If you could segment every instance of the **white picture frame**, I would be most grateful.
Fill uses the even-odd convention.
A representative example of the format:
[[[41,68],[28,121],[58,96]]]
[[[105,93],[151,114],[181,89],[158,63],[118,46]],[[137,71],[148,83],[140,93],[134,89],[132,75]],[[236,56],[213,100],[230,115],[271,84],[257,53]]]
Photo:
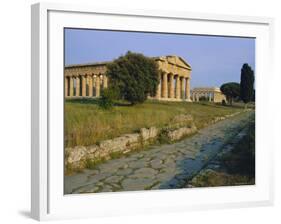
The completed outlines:
[[[272,18],[207,14],[186,12],[179,12],[113,9],[99,9],[93,6],[87,6],[41,3],[32,5],[32,92],[32,162],[31,175],[32,179],[31,188],[31,213],[33,218],[39,220],[108,216],[145,213],[183,211],[196,209],[257,206],[273,204],[273,146],[269,135],[262,135],[271,122],[270,109],[267,105],[267,98],[270,94],[271,76],[272,72],[273,26],[274,22]],[[63,70],[63,27],[98,28],[118,30],[154,31],[165,32],[216,35],[243,36],[256,37],[256,98],[256,184],[252,186],[226,187],[194,189],[166,190],[139,192],[106,193],[81,195],[63,195],[63,125]]]

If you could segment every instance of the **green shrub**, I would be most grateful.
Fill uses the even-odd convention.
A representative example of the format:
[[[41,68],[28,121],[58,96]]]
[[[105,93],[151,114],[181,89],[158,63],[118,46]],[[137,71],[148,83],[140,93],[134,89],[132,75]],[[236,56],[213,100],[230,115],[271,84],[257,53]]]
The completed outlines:
[[[105,109],[107,110],[112,108],[114,106],[114,102],[118,97],[118,92],[117,88],[110,87],[112,88],[107,88],[103,90],[102,91],[101,96],[98,101],[98,104],[100,108]]]
[[[159,143],[162,144],[170,144],[171,142],[168,136],[168,130],[167,128],[163,128],[159,134],[158,139]]]
[[[107,65],[107,75],[110,79],[113,86],[117,86],[120,90],[120,94],[121,98],[126,100],[133,104],[142,103],[146,100],[148,95],[155,96],[157,88],[159,82],[158,77],[160,76],[157,64],[154,59],[145,56],[137,53],[127,52],[126,55],[122,56],[115,60],[111,63]]]

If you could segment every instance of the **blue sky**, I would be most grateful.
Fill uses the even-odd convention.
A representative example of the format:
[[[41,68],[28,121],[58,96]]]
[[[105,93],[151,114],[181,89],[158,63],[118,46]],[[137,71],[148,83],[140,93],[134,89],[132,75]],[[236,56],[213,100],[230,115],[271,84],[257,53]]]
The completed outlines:
[[[180,56],[186,60],[192,67],[191,80],[191,87],[208,86],[215,86],[219,87],[226,82],[240,82],[240,71],[243,63],[248,63],[255,71],[255,38],[249,38],[212,36],[177,34],[148,33],[134,32],[111,31],[76,29],[65,29],[65,65],[73,64],[95,62],[106,61],[110,61],[124,54],[128,51],[142,53],[147,56],[153,56],[176,55]]]

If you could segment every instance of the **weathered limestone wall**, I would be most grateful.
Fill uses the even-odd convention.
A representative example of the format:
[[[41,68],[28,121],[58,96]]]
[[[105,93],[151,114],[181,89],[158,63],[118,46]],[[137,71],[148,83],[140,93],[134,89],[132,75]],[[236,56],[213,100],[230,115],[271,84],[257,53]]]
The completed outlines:
[[[65,164],[67,168],[76,169],[81,169],[87,167],[87,161],[91,160],[96,161],[103,159],[110,159],[112,154],[125,154],[134,150],[145,146],[153,143],[163,137],[168,141],[175,141],[180,139],[188,135],[195,133],[197,129],[193,123],[193,118],[189,115],[180,115],[175,117],[167,127],[160,129],[155,127],[147,128],[141,128],[139,133],[125,134],[119,137],[113,139],[107,140],[101,142],[97,145],[85,146],[78,146],[71,148],[65,148]]]
[[[103,141],[99,144],[85,147],[86,146],[78,146],[71,148],[65,148],[65,163],[66,167],[73,169],[81,169],[86,168],[87,164],[87,160],[97,161],[102,159],[106,160],[111,158],[110,155],[116,153],[121,154],[125,154],[138,148],[140,148],[151,143],[157,138],[159,130],[154,127],[148,128],[150,129],[142,128],[140,131],[140,133],[126,134],[116,138],[108,140]]]

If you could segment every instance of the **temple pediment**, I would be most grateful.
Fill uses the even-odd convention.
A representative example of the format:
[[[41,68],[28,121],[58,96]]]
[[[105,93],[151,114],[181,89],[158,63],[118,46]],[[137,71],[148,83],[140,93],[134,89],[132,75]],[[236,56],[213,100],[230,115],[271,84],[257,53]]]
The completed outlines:
[[[181,57],[174,55],[167,55],[169,56],[164,56],[156,58],[156,60],[160,60],[163,63],[167,62],[165,63],[169,64],[174,65],[178,67],[185,68],[183,69],[191,70],[191,66]]]

